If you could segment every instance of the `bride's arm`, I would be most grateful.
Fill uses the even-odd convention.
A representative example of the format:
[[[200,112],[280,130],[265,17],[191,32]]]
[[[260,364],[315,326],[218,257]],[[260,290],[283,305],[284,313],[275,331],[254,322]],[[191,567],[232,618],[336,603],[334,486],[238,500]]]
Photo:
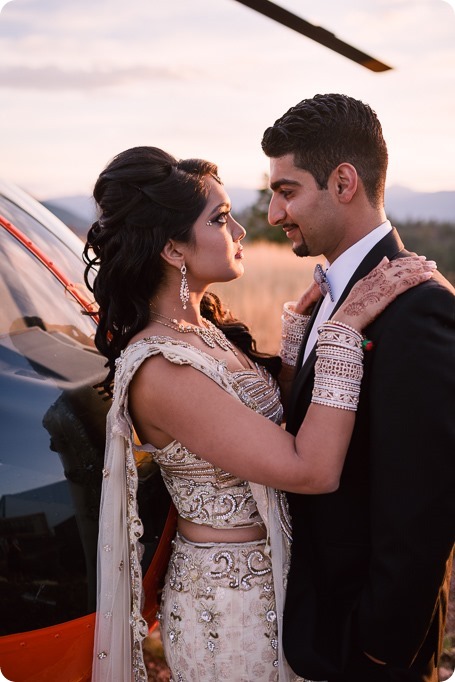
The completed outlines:
[[[161,357],[154,357],[145,362],[135,375],[130,390],[129,401],[130,411],[142,442],[151,442],[160,447],[172,439],[180,441],[191,451],[217,466],[241,478],[299,493],[318,493],[334,491],[338,486],[355,419],[354,411],[312,403],[301,427],[295,438],[241,403],[200,372],[189,366],[176,366]],[[334,318],[360,331],[381,312],[387,304],[406,289],[427,279],[429,274],[424,265],[417,265],[415,260],[401,259],[375,270],[367,279],[357,284]],[[157,428],[164,440],[160,443],[156,442]],[[405,277],[396,276],[406,270]],[[366,293],[369,300],[365,306]]]
[[[199,371],[190,366],[172,364],[161,356],[156,356],[145,361],[132,380],[129,393],[129,409],[141,442],[148,442],[160,447],[175,439],[202,458],[244,480],[249,480],[290,491],[312,493],[330,492],[336,489],[354,423],[355,413],[319,405],[311,405],[304,423],[296,438],[249,408]]]
[[[318,285],[313,281],[298,300],[284,303],[281,319],[281,338],[280,353],[282,364],[278,379],[280,388],[281,400],[284,410],[284,417],[286,417],[287,408],[290,400],[293,379],[295,375],[297,359],[304,334],[314,307],[321,295]]]

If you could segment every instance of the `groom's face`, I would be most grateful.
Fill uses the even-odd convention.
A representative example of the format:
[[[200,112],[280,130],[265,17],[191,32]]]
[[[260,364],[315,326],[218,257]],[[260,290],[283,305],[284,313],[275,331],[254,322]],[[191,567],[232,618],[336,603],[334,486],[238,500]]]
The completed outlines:
[[[269,207],[268,219],[271,225],[282,227],[287,237],[291,240],[293,252],[300,257],[309,256],[329,255],[336,246],[339,240],[337,233],[337,215],[338,203],[334,200],[331,189],[320,189],[311,173],[295,166],[293,154],[288,154],[281,157],[270,159],[270,186],[273,192]]]

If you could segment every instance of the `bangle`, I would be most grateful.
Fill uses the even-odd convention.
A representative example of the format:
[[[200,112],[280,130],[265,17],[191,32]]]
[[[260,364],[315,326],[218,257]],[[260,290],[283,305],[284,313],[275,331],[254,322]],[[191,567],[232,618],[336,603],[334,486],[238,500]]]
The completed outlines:
[[[296,302],[286,302],[283,306],[283,310],[281,318],[282,326],[280,353],[283,362],[291,366],[295,366],[300,349],[301,343],[310,318],[310,316],[296,313],[294,307]]]
[[[357,348],[361,348],[363,336],[360,332],[349,326],[332,320],[329,320],[318,327],[319,344],[328,343],[344,348],[348,347]]]
[[[312,399],[313,403],[347,410],[356,411],[358,402],[363,371],[363,352],[362,335],[356,330],[342,323],[331,320],[318,327],[319,340],[316,349],[317,359],[315,367],[315,376]]]
[[[350,331],[351,332],[355,335],[359,335],[362,336],[362,333],[358,330],[352,327],[341,321],[334,319],[330,319],[329,321],[331,325],[335,325],[343,328]]]

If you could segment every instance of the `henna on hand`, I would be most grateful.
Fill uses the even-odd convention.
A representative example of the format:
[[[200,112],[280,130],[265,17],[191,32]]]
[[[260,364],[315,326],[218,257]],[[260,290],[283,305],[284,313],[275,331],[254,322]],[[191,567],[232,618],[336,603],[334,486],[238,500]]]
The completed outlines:
[[[408,289],[425,281],[431,277],[436,267],[435,261],[426,261],[424,257],[412,256],[390,261],[386,258],[365,277],[356,284],[334,318],[349,324],[359,330],[371,323],[396,297]]]
[[[349,316],[359,316],[368,306],[379,302],[383,296],[391,296],[395,293],[397,286],[396,282],[388,282],[384,272],[375,269],[364,278],[358,282],[348,297],[344,310]]]

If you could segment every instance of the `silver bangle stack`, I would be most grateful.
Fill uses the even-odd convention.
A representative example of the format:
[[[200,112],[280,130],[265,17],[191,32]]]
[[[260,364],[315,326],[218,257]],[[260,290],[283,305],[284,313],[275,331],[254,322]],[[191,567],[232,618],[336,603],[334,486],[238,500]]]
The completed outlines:
[[[286,302],[283,306],[283,310],[281,318],[282,326],[280,353],[283,362],[288,365],[295,366],[296,364],[302,340],[310,318],[310,315],[303,315],[295,312],[295,302]]]
[[[317,359],[315,366],[315,375],[312,402],[317,404],[329,406],[347,410],[356,411],[358,402],[363,371],[363,356],[362,335],[355,329],[335,320],[330,320],[321,325],[318,329],[319,338],[316,349]]]

